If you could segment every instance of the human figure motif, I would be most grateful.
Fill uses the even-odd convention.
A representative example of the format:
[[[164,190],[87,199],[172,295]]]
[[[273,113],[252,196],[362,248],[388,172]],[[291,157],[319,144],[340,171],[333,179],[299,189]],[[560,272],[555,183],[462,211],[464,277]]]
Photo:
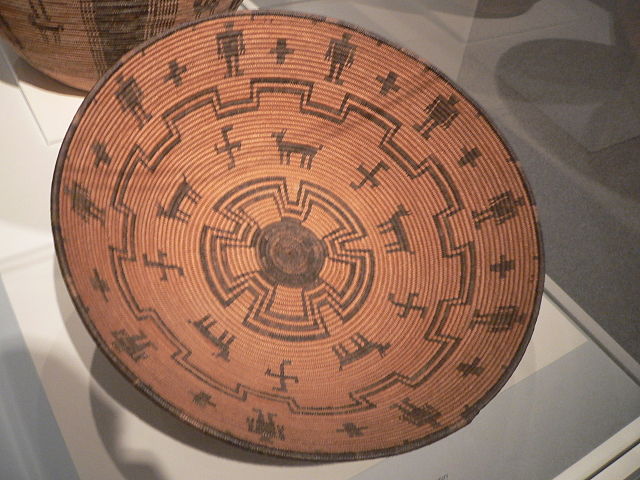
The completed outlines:
[[[424,122],[420,125],[414,125],[414,129],[420,132],[425,139],[429,138],[431,133],[435,128],[440,127],[447,130],[460,113],[455,106],[459,100],[455,95],[451,95],[448,99],[439,94],[434,101],[425,108],[427,116]]]
[[[522,197],[515,197],[511,191],[506,191],[490,199],[489,207],[485,210],[477,211],[473,210],[472,214],[475,224],[475,229],[480,229],[484,222],[493,219],[498,226],[517,216],[517,208],[526,204]]]
[[[352,34],[344,32],[341,39],[332,39],[326,52],[325,59],[331,62],[330,70],[325,79],[330,82],[334,82],[339,85],[343,84],[343,82],[340,78],[345,67],[349,67],[353,64],[355,56],[356,46],[348,42],[352,38]]]
[[[239,59],[241,55],[245,53],[245,48],[242,31],[233,29],[233,21],[225,24],[225,31],[216,36],[218,59],[225,59],[227,67],[226,78],[234,76],[239,76],[243,73],[239,68]]]
[[[126,112],[128,110],[137,119],[140,129],[144,126],[146,122],[150,120],[153,116],[146,112],[142,104],[143,93],[139,85],[134,77],[129,77],[126,81],[123,75],[119,75],[117,79],[119,87],[115,95],[121,105],[122,110]]]

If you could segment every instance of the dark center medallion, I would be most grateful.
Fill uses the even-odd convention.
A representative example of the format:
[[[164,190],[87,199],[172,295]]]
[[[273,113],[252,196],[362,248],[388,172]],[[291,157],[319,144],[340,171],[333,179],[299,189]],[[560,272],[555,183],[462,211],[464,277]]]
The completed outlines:
[[[290,218],[284,218],[280,221],[269,225],[260,231],[257,243],[257,251],[262,268],[261,275],[271,284],[275,286],[280,285],[291,287],[312,287],[317,284],[320,272],[324,264],[326,253],[324,245],[311,230],[303,226],[298,220]]]

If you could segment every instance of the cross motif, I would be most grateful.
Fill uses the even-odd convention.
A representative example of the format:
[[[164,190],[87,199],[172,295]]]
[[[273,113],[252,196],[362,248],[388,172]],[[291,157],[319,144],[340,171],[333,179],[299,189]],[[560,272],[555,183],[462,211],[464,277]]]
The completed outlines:
[[[475,168],[477,164],[476,160],[481,156],[480,150],[476,147],[469,150],[465,147],[461,149],[463,155],[459,161],[459,165],[463,167],[467,165],[470,165]]]
[[[460,363],[456,369],[462,374],[462,377],[466,377],[469,375],[473,375],[477,376],[481,375],[485,368],[479,365],[481,359],[476,356],[471,364],[465,363]]]
[[[177,88],[179,86],[182,84],[182,76],[187,70],[186,66],[179,65],[175,59],[168,63],[169,73],[164,79],[165,83],[171,80]]]
[[[499,274],[499,278],[502,279],[506,278],[506,274],[510,271],[515,270],[515,261],[511,259],[512,260],[507,260],[505,255],[501,253],[499,262],[491,265],[490,267],[490,271]]]
[[[339,433],[346,433],[350,438],[359,437],[364,435],[363,431],[369,428],[367,426],[357,427],[353,422],[343,423],[343,428],[335,430]]]
[[[207,406],[211,406],[215,407],[216,405],[212,401],[212,396],[208,394],[205,392],[200,392],[196,394],[193,394],[193,400],[192,398],[193,403],[197,405],[198,406],[203,408]]]
[[[374,189],[380,185],[380,181],[376,177],[377,173],[381,170],[385,171],[389,170],[389,166],[385,162],[381,161],[377,164],[369,171],[365,168],[363,164],[360,164],[356,171],[360,172],[363,176],[363,178],[359,184],[352,182],[350,184],[351,188],[358,190],[364,186],[368,181]]]
[[[396,83],[398,76],[394,71],[390,71],[386,78],[379,75],[376,78],[377,81],[381,83],[381,88],[380,93],[384,96],[386,96],[390,90],[391,91],[396,92],[400,90]]]
[[[287,47],[287,40],[284,38],[279,38],[276,43],[276,47],[270,50],[270,53],[276,55],[276,64],[284,64],[286,60],[286,56],[289,54],[292,54],[296,51]]]

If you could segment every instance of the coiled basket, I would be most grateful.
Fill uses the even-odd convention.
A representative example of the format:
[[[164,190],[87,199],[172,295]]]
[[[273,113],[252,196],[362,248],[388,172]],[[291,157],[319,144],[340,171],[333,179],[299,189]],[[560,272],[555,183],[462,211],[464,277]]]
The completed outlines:
[[[243,0],[19,0],[0,0],[0,32],[26,61],[44,73],[68,85],[88,91],[100,77],[124,54],[141,42],[182,23],[223,12],[236,10]]]

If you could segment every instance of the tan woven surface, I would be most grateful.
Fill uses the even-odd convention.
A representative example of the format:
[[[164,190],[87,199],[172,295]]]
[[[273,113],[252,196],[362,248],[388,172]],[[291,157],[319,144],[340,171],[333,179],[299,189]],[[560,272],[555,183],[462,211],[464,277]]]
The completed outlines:
[[[438,440],[471,421],[512,373],[532,333],[541,295],[541,249],[534,205],[514,157],[478,108],[434,69],[399,49],[354,28],[320,18],[269,12],[216,18],[182,28],[132,54],[87,97],[62,146],[54,179],[52,214],[57,250],[65,280],[89,331],[116,366],[142,391],[184,420],[205,431],[248,448],[272,454],[321,459],[350,459],[397,453]]]
[[[12,43],[16,51],[33,66],[61,82],[80,89],[89,90],[100,77],[123,55],[138,44],[181,23],[223,12],[237,9],[242,0],[0,0],[0,34]]]

